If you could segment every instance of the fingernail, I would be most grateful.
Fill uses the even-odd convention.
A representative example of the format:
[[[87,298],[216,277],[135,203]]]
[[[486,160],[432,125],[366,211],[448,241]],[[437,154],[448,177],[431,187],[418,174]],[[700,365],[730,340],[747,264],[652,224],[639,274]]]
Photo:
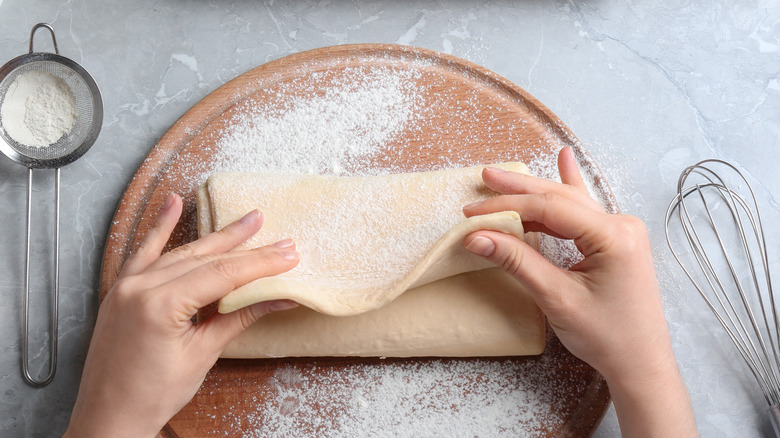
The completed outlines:
[[[251,211],[244,216],[240,219],[239,218],[239,223],[246,225],[254,223],[258,218],[260,214],[259,210],[256,209]]]
[[[466,245],[465,248],[472,253],[486,257],[490,256],[495,250],[495,243],[491,240],[485,237],[477,236]]]
[[[286,300],[280,300],[278,301],[273,301],[268,304],[268,309],[272,312],[288,310],[293,308],[298,307],[298,304],[292,301]]]
[[[507,173],[507,171],[506,170],[495,167],[490,167],[490,166],[485,168],[485,171],[491,173]]]
[[[469,209],[475,208],[482,204],[483,204],[484,201],[478,201],[467,205],[463,207],[464,210]]]
[[[282,251],[280,253],[284,259],[292,261],[294,260],[298,260],[299,259],[299,255],[297,251]]]
[[[170,193],[166,199],[162,207],[162,210],[166,210],[170,208],[173,204],[175,198],[175,194],[174,193]]]
[[[285,239],[277,242],[273,244],[274,247],[281,248],[290,248],[290,247],[294,246],[294,241],[291,239]]]

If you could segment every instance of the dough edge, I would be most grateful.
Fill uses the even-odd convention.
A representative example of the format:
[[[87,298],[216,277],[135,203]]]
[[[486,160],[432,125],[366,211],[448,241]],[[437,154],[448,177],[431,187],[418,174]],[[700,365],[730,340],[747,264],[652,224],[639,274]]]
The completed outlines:
[[[426,278],[427,270],[435,265],[446,262],[446,258],[453,251],[466,253],[462,243],[466,236],[475,231],[484,229],[502,232],[514,235],[522,239],[524,231],[520,215],[512,210],[468,218],[459,223],[437,241],[434,246],[415,267],[394,286],[392,291],[381,300],[365,306],[356,306],[348,301],[319,300],[320,294],[308,292],[312,289],[306,282],[297,279],[278,277],[269,277],[258,279],[239,288],[219,300],[219,313],[229,313],[258,302],[282,299],[289,299],[321,313],[337,316],[350,316],[377,309],[396,299],[409,289],[451,276],[452,275],[437,276]]]
[[[221,357],[230,358],[314,357],[322,356],[397,357],[453,357],[537,355],[543,353],[546,334],[545,318],[528,293],[515,280],[497,267],[448,277],[405,289],[380,309],[362,310],[358,315],[335,317],[304,307],[265,316],[228,345]],[[400,341],[383,327],[368,333],[363,332],[382,313],[392,320],[398,313],[393,306],[419,309],[424,307],[418,297],[431,295],[431,291],[442,291],[462,278],[471,279],[473,296],[500,310],[507,310],[506,304],[497,306],[498,301],[487,299],[480,294],[486,281],[491,284],[504,284],[506,293],[520,310],[510,315],[506,312],[498,316],[482,311],[470,312],[469,304],[458,298],[454,302],[461,303],[465,309],[443,319],[433,314],[428,318],[437,318],[438,323],[428,319],[415,329],[423,335]],[[478,229],[493,229],[523,237],[522,223],[517,212],[501,212],[495,214],[468,218],[454,227],[447,233],[460,248],[466,234]],[[203,185],[198,190],[197,213],[200,236],[213,232],[213,223],[207,187]],[[485,328],[487,333],[473,333],[462,320],[471,313],[478,313],[473,322]],[[521,163],[502,163],[493,166],[527,174],[527,167]],[[344,335],[361,332],[360,339],[345,342]],[[313,332],[324,336],[324,342],[310,342]],[[254,300],[244,304],[270,299],[260,291]],[[538,236],[531,232],[525,239],[533,246]],[[294,289],[293,278],[284,282],[290,291]],[[287,298],[292,295],[282,293],[280,298]],[[439,323],[440,329],[429,329]],[[359,331],[350,325],[357,324]]]

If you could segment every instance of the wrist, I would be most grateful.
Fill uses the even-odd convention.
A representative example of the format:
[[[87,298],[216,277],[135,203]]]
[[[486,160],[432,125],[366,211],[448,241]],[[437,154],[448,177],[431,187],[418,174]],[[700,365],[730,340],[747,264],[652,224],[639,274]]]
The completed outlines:
[[[644,404],[660,402],[665,398],[672,395],[684,395],[687,399],[687,391],[675,363],[670,366],[664,366],[653,370],[647,369],[639,373],[625,374],[618,378],[612,377],[605,377],[612,398],[617,410],[621,404]]]
[[[624,361],[623,366],[616,368],[610,368],[599,370],[613,390],[619,389],[634,390],[646,387],[652,387],[656,385],[663,384],[681,379],[678,367],[671,349],[668,353],[660,354],[650,354],[643,357],[637,357],[633,360],[629,361]]]
[[[112,414],[100,413],[95,410],[83,410],[78,408],[78,401],[77,405],[74,409],[68,426],[62,438],[100,438],[104,437],[121,438],[141,438],[145,437],[152,438],[158,436],[162,426],[158,427],[150,421],[145,420],[141,421],[137,418],[125,418],[119,413]]]
[[[118,430],[121,428],[101,427],[90,424],[84,425],[71,423],[62,436],[62,438],[97,438],[102,437],[123,438],[136,438],[143,437],[154,438],[160,436],[159,432],[153,433],[148,433],[125,430]]]
[[[670,354],[671,360],[664,358],[639,369],[610,376],[605,376],[615,409],[618,416],[623,437],[652,437],[656,436],[675,437],[694,437],[698,435],[687,389],[680,374],[674,357]]]

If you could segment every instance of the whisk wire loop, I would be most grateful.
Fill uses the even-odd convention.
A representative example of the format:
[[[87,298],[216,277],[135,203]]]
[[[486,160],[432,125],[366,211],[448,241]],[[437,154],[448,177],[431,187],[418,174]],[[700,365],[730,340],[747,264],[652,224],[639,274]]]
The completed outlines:
[[[665,228],[667,242],[673,255],[726,332],[758,383],[768,404],[774,406],[780,404],[780,322],[773,293],[763,225],[755,193],[747,180],[736,167],[724,161],[711,159],[702,161],[685,169],[678,180],[677,193],[666,212]],[[724,166],[727,173],[736,175],[739,186],[745,185],[750,196],[744,196],[727,185],[725,175],[714,171],[714,166]],[[670,233],[672,218],[677,218],[686,245],[674,244]],[[679,247],[685,248],[695,263],[684,263]],[[722,204],[728,212],[718,213]],[[690,184],[688,179],[701,181]]]
[[[697,191],[705,208],[709,222],[714,232],[724,259],[729,269],[729,273],[738,291],[741,302],[745,309],[751,325],[756,334],[757,340],[765,357],[768,353],[765,342],[757,323],[754,312],[747,298],[747,291],[740,279],[731,256],[722,238],[717,222],[714,218],[700,186],[697,186]],[[740,213],[737,209],[737,201],[750,220],[754,233],[756,229],[756,224],[750,211],[744,199],[726,187],[717,184],[715,187],[725,199],[729,200],[729,211],[732,217],[738,225],[737,228],[740,232],[740,239],[753,281],[757,284],[757,279],[749,246]],[[731,313],[736,315],[737,311],[726,290],[723,283],[718,278],[718,286],[727,300]],[[756,347],[751,338],[742,336],[741,333],[748,333],[741,319],[737,319],[741,330],[740,338],[751,345],[751,351],[756,351]],[[759,299],[759,304],[766,323],[766,313],[763,301]],[[759,358],[754,358],[754,362],[763,368],[765,368]],[[772,337],[768,337],[773,350],[776,350]],[[717,271],[708,263],[713,275],[717,275]],[[763,369],[768,376],[768,369]],[[702,251],[701,254],[707,255]]]
[[[699,285],[687,268],[683,268],[685,273],[695,286],[730,338],[745,361],[750,365],[750,369],[759,383],[765,395],[769,394],[769,383],[765,377],[769,373],[759,371],[765,371],[761,365],[755,353],[756,349],[750,338],[746,337],[747,330],[741,319],[733,317],[738,313],[729,295],[725,293],[725,286],[713,266],[706,252],[701,251],[701,238],[689,215],[685,206],[680,206],[678,199],[673,205],[682,209],[681,223],[685,231],[685,235],[692,252],[694,259],[701,270],[708,285],[715,293],[713,293],[714,303]],[[702,187],[694,187],[684,194],[683,198],[697,190]],[[674,249],[673,254],[678,262],[682,263]],[[767,403],[772,401],[767,395]],[[668,213],[667,220],[672,217]],[[724,309],[722,313],[717,308]]]

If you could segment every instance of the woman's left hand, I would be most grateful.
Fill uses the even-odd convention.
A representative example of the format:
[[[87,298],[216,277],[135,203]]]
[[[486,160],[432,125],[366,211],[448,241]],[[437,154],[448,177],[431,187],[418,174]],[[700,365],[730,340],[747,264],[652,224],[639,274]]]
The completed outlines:
[[[239,245],[258,231],[262,224],[262,216],[256,209],[222,230],[161,255],[182,211],[182,199],[172,193],[166,201],[154,225],[147,233],[139,249],[128,258],[115,284],[102,302],[87,357],[78,396],[65,437],[154,437],[171,417],[177,413],[194,395],[226,345],[241,332],[265,314],[294,307],[295,302],[277,301],[259,303],[228,314],[217,314],[197,325],[191,320],[199,309],[219,299],[233,290],[258,278],[280,274],[296,266],[299,259],[293,242],[288,240],[257,249],[232,251]]]

